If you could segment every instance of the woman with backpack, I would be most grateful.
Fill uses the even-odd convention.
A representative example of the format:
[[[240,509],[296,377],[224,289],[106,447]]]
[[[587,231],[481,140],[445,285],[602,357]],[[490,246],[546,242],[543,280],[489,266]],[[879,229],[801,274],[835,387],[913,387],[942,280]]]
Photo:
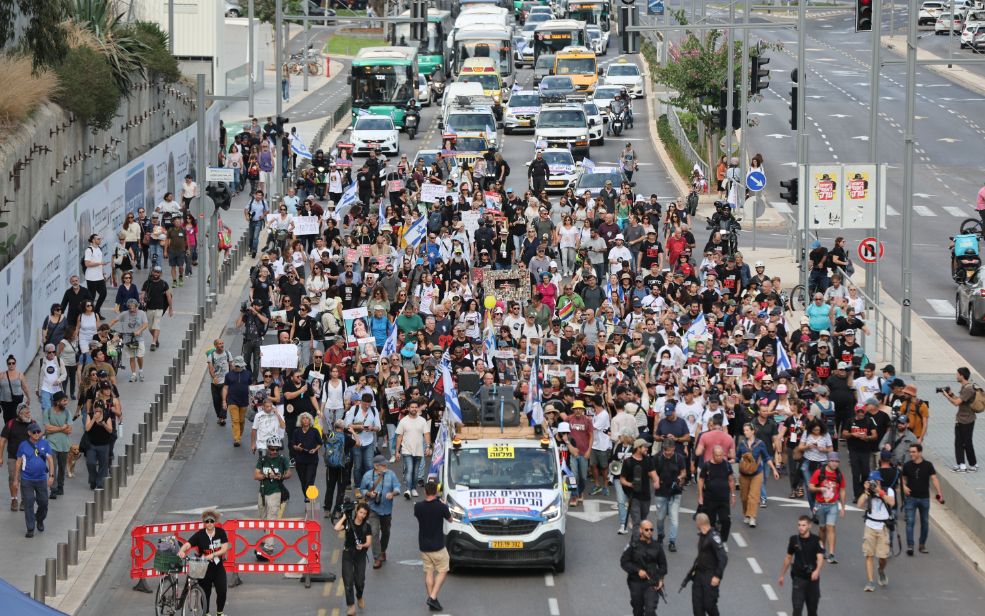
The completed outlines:
[[[752,527],[757,527],[756,518],[760,504],[760,494],[766,467],[769,467],[775,480],[779,480],[779,474],[765,444],[756,437],[756,431],[753,424],[748,423],[743,426],[743,436],[739,441],[736,451],[736,455],[739,461],[739,478],[741,502],[745,523]]]
[[[326,486],[324,500],[324,518],[336,519],[335,510],[342,503],[348,486],[349,469],[351,465],[351,452],[354,441],[345,429],[345,422],[341,418],[335,420],[331,430],[324,430],[322,442],[323,447],[322,451],[326,469]]]

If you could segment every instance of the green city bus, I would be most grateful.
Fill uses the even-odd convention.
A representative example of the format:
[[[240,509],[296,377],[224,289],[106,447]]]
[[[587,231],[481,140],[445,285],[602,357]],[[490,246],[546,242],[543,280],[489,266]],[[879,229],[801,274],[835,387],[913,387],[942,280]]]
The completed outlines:
[[[418,57],[416,48],[397,46],[395,47],[366,47],[361,49],[353,61],[349,81],[351,85],[352,109],[353,121],[362,109],[374,115],[389,115],[397,127],[403,128],[406,104],[415,98],[416,87],[418,79]]]
[[[444,53],[446,49],[445,41],[452,29],[454,21],[449,11],[439,10],[428,8],[427,19],[428,19],[427,40],[420,42],[420,47],[418,51],[418,62],[419,72],[424,75],[430,80],[435,72],[440,71],[446,80],[450,75],[448,63]],[[400,45],[411,45],[411,23],[396,23],[396,39]],[[400,17],[410,18],[410,10],[402,12]]]

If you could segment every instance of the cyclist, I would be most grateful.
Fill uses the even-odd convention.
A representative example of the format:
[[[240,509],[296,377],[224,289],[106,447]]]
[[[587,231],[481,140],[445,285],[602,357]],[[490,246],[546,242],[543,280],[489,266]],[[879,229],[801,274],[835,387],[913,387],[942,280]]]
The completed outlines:
[[[216,616],[223,616],[227,592],[227,577],[222,563],[226,554],[231,547],[226,533],[223,529],[217,526],[219,515],[217,511],[209,509],[202,513],[202,520],[205,526],[195,533],[183,544],[178,553],[179,557],[185,558],[190,550],[194,548],[198,550],[198,554],[209,561],[208,568],[205,576],[198,581],[199,586],[203,589],[206,599],[206,614],[209,613],[212,588],[216,590]]]

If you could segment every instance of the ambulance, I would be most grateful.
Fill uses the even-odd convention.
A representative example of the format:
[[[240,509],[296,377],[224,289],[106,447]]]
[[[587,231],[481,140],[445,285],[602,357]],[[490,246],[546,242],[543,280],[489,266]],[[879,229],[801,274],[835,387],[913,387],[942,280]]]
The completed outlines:
[[[540,431],[528,426],[502,426],[498,423],[477,421],[470,425],[466,417],[466,424],[444,442],[444,458],[441,473],[441,491],[451,512],[451,520],[445,522],[446,542],[452,570],[464,567],[541,568],[560,573],[565,570],[565,538],[568,484],[562,472],[558,450],[554,439],[541,436]]]
[[[500,106],[502,101],[508,98],[508,92],[504,91],[503,81],[494,61],[489,58],[478,57],[466,59],[456,80],[461,83],[477,83],[481,85],[484,94],[494,100],[496,107]]]

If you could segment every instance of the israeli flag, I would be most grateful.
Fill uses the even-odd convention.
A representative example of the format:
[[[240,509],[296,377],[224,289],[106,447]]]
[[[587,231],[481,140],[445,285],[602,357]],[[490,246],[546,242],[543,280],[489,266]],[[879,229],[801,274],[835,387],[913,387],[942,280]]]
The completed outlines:
[[[444,447],[448,434],[447,422],[442,422],[438,433],[434,443],[429,470],[429,475],[440,476],[440,472],[444,457]]]
[[[358,200],[357,187],[357,183],[353,182],[345,191],[336,205],[333,216],[337,222],[341,223],[347,213]]]
[[[779,339],[776,340],[776,361],[778,369],[783,370],[790,370],[792,366],[791,362],[784,348]]]
[[[593,171],[596,165],[592,160],[586,157],[582,161],[582,166],[585,171],[589,173]]]
[[[415,249],[426,236],[427,232],[426,221],[426,217],[422,216],[415,220],[411,225],[404,233],[403,238],[408,248]]]
[[[378,227],[381,228],[387,224],[387,220],[385,216],[385,201],[381,199],[378,210]]]
[[[528,415],[531,426],[542,425],[544,417],[542,401],[540,375],[540,355],[539,350],[533,361],[528,389],[528,393],[524,411]]]
[[[487,320],[484,337],[484,349],[488,365],[493,365],[494,352],[496,351],[497,347],[495,333],[495,329],[492,322],[491,316],[487,314]]]
[[[397,343],[398,327],[394,324],[380,352],[380,358],[388,357],[397,353]]]
[[[684,335],[683,339],[684,345],[683,352],[686,357],[689,353],[689,343],[690,339],[704,336],[708,331],[707,323],[704,316],[703,311],[697,315]]]
[[[462,413],[458,397],[458,393],[451,374],[450,356],[449,351],[446,350],[439,365],[442,377],[442,383],[444,394],[446,409],[455,419],[458,423],[462,423]]]
[[[517,83],[515,81],[511,89],[511,93],[515,93],[521,91],[521,86]],[[522,50],[522,46],[520,49]]]
[[[370,111],[367,109],[358,108],[357,107],[356,112],[357,117],[369,115],[372,115]]]
[[[312,159],[313,157],[310,151],[301,138],[292,133],[291,138],[291,149],[294,154],[301,158]]]

